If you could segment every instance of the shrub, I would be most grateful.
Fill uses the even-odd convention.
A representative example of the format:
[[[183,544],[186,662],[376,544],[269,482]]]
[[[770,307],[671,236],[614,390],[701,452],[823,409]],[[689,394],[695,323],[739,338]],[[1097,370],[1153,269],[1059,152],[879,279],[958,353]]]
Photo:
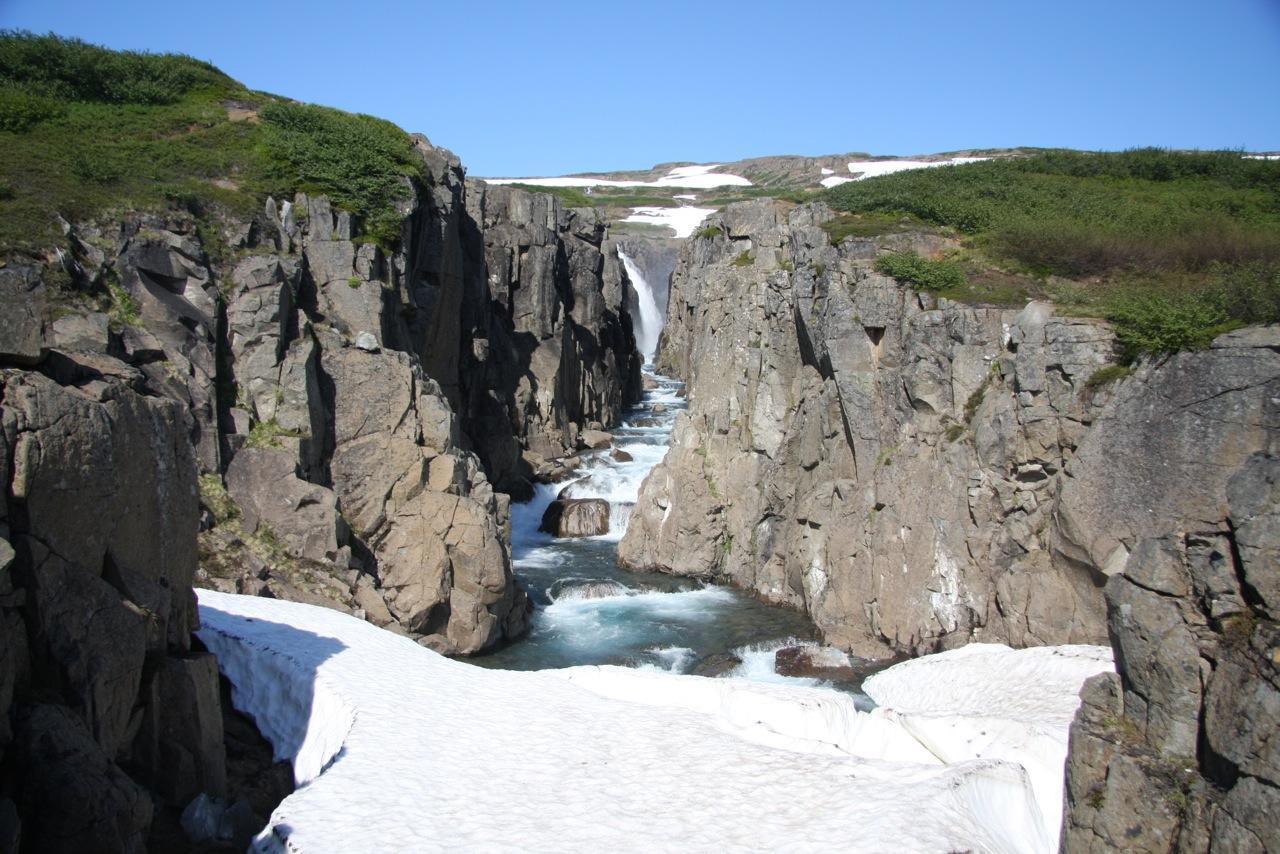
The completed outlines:
[[[1098,389],[1131,375],[1134,371],[1134,367],[1123,365],[1106,365],[1093,372],[1084,383],[1085,389]]]
[[[61,114],[63,110],[62,105],[56,100],[15,87],[3,86],[0,90],[0,130],[14,132],[23,132],[40,122]]]
[[[225,85],[230,80],[211,65],[183,55],[111,50],[75,39],[8,30],[0,32],[0,83],[21,84],[30,91],[66,100],[143,104],[170,104],[200,85]]]
[[[695,237],[706,239],[711,239],[720,235],[721,231],[720,227],[715,225],[708,225],[698,229],[695,233]]]
[[[1118,294],[1109,300],[1105,315],[1114,324],[1117,336],[1122,346],[1124,362],[1128,363],[1142,354],[1159,354],[1206,348],[1216,335],[1228,328],[1231,319],[1215,295],[1204,291],[1167,294],[1151,292],[1133,292]]]
[[[742,251],[732,262],[733,266],[738,267],[744,267],[752,265],[754,262],[754,258],[749,251]]]
[[[959,265],[951,261],[925,259],[913,252],[896,252],[881,256],[876,260],[875,267],[878,272],[891,276],[900,281],[925,291],[938,291],[964,286],[965,276]]]
[[[404,176],[421,172],[409,136],[394,124],[366,115],[346,113],[325,107],[295,103],[271,103],[260,110],[266,148],[270,157],[267,173],[287,187],[326,194],[338,205],[351,210],[363,219],[365,233],[388,245],[398,238],[400,219],[394,204],[409,195]]]

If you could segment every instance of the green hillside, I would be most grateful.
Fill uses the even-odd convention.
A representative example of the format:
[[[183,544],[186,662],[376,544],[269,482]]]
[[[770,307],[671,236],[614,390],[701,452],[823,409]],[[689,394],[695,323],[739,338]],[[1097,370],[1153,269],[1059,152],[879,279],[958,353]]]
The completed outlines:
[[[113,51],[58,36],[9,31],[0,33],[0,251],[33,250],[50,245],[61,236],[57,216],[80,221],[112,210],[157,209],[176,203],[200,212],[218,206],[241,212],[257,209],[267,194],[290,195],[296,190],[325,192],[341,207],[357,213],[368,238],[387,242],[395,239],[394,201],[408,191],[402,176],[415,174],[420,167],[409,136],[390,122],[250,91],[209,64],[181,55]]]

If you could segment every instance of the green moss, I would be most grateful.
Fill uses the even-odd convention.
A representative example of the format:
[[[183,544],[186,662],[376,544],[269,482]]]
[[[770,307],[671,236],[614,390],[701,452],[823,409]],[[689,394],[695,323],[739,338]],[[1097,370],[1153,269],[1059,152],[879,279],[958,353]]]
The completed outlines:
[[[240,509],[227,491],[219,475],[211,473],[200,474],[198,481],[200,500],[213,516],[216,522],[220,524],[239,517],[241,513]]]
[[[946,430],[944,434],[946,441],[953,443],[961,438],[965,432],[965,427],[960,424],[951,424]]]
[[[252,448],[269,448],[280,447],[280,437],[302,438],[304,434],[282,428],[274,417],[273,418],[258,422],[253,425],[246,440],[246,446]]]
[[[697,230],[694,234],[695,237],[705,239],[712,239],[720,235],[722,232],[720,227],[715,225],[707,225]]]
[[[111,299],[111,304],[107,313],[109,322],[112,328],[118,332],[129,326],[137,327],[141,325],[140,307],[134,298],[117,282],[109,280],[107,285]]]
[[[357,276],[353,275],[349,277],[347,284],[350,288],[357,289],[361,286],[362,280]]]
[[[741,268],[754,264],[754,258],[749,251],[743,251],[731,262],[733,266]]]

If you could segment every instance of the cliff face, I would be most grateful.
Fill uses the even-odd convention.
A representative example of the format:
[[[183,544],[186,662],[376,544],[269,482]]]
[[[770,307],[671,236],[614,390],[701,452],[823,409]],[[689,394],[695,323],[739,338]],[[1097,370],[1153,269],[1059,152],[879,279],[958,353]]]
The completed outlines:
[[[1219,337],[1212,351],[1174,356],[1166,367],[1166,384],[1142,387],[1100,424],[1093,458],[1080,457],[1081,468],[1140,469],[1135,477],[1094,479],[1095,489],[1064,492],[1064,504],[1085,519],[1069,551],[1079,559],[1127,552],[1123,570],[1105,585],[1108,630],[1119,672],[1089,680],[1071,734],[1062,847],[1065,852],[1114,850],[1173,851],[1269,851],[1280,837],[1280,763],[1274,737],[1280,721],[1280,332],[1266,327]],[[1146,518],[1122,513],[1123,527],[1103,523],[1132,500],[1148,510]]]
[[[671,452],[645,483],[619,554],[628,566],[724,579],[810,614],[828,641],[869,656],[891,649],[919,653],[979,639],[1023,644],[1103,641],[1107,632],[1101,587],[1140,537],[1215,501],[1216,471],[1237,466],[1268,440],[1255,419],[1218,424],[1199,452],[1165,466],[1157,458],[1165,430],[1184,429],[1144,408],[1142,394],[1171,389],[1250,412],[1262,412],[1266,394],[1244,381],[1273,371],[1266,348],[1239,359],[1224,349],[1194,356],[1205,364],[1192,374],[1180,359],[1144,368],[1118,384],[1092,389],[1085,382],[1113,357],[1113,336],[1101,322],[1055,317],[1048,306],[1033,304],[1021,310],[975,308],[912,292],[870,270],[882,240],[849,240],[834,248],[818,225],[830,214],[818,206],[784,210],[766,201],[738,204],[708,221],[720,234],[690,239],[676,269],[659,369],[685,378],[691,408],[676,425]],[[1117,460],[1112,443],[1152,430]],[[896,243],[929,239],[895,236]]]
[[[175,401],[145,395],[143,372],[105,354],[68,355],[42,353],[41,334],[46,330],[45,291],[34,269],[11,266],[0,271],[0,293],[8,307],[21,290],[33,319],[24,342],[0,330],[0,362],[40,361],[42,372],[0,368],[0,749],[0,848],[17,851],[19,832],[30,850],[142,850],[156,803],[182,806],[201,791],[222,797],[227,785],[216,661],[191,645],[197,612],[191,586],[196,569],[197,479],[190,410]]]

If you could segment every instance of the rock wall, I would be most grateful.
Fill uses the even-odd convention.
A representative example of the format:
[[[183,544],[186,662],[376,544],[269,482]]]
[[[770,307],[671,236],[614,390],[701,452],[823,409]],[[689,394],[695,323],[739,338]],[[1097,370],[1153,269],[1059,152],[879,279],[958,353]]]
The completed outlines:
[[[394,253],[359,237],[360,222],[322,196],[301,194],[247,217],[216,211],[127,214],[118,219],[66,225],[67,245],[50,256],[50,266],[10,285],[17,305],[31,303],[26,291],[54,277],[59,319],[29,342],[17,338],[31,324],[14,322],[15,357],[38,363],[41,345],[88,360],[110,357],[138,375],[138,389],[182,403],[204,503],[198,584],[294,599],[350,610],[447,653],[471,653],[522,633],[529,603],[510,572],[508,495],[524,496],[537,468],[577,450],[580,431],[611,424],[640,393],[639,366],[624,300],[626,278],[594,210],[566,211],[555,197],[468,183],[456,157],[417,138],[424,178],[407,182],[401,234]]]
[[[34,266],[10,265],[0,271],[6,306],[24,305],[31,321],[17,337],[0,328],[0,850],[18,851],[144,850],[154,811],[166,806],[180,808],[201,791],[223,797],[227,789],[217,671],[212,655],[192,647],[191,632],[197,626],[192,581],[196,571],[197,453],[189,438],[196,427],[192,413],[183,403],[142,393],[146,386],[145,373],[105,354],[73,355],[46,351],[43,335],[50,330],[44,287]],[[16,362],[38,362],[40,371],[15,369]],[[17,287],[25,290],[25,303],[9,303]]]
[[[1089,680],[1071,735],[1062,849],[1067,852],[1114,850],[1271,852],[1280,838],[1280,758],[1273,735],[1280,729],[1280,396],[1280,329],[1248,329],[1219,338],[1210,352],[1175,355],[1165,367],[1165,384],[1148,383],[1098,424],[1098,441],[1080,453],[1081,480],[1064,492],[1062,512],[1073,535],[1062,547],[1073,560],[1108,560],[1124,566],[1106,585],[1107,625],[1119,672]],[[1086,479],[1089,467],[1137,471],[1134,477]],[[1127,501],[1146,512],[1121,514],[1122,525],[1106,524]]]
[[[724,580],[809,613],[828,641],[865,656],[926,652],[979,639],[1016,644],[1104,642],[1107,618],[1100,588],[1142,536],[1192,508],[1216,507],[1211,475],[1266,446],[1266,431],[1232,422],[1215,423],[1200,452],[1163,466],[1156,455],[1170,426],[1144,402],[1154,388],[1208,400],[1213,411],[1240,385],[1239,371],[1270,371],[1268,350],[1217,349],[1201,355],[1196,372],[1180,359],[1147,366],[1120,382],[1092,388],[1088,378],[1114,358],[1114,337],[1101,322],[1057,316],[1041,303],[1014,310],[968,306],[912,291],[872,271],[873,258],[886,247],[935,251],[935,237],[909,234],[831,244],[820,224],[831,214],[819,205],[794,209],[763,201],[734,205],[707,222],[720,232],[688,241],[675,273],[658,369],[686,379],[690,407],[677,423],[669,456],[646,480],[619,555],[627,566]],[[1146,425],[1148,433],[1119,459],[1108,445]],[[1264,409],[1264,395],[1255,389],[1239,405],[1255,415]]]

